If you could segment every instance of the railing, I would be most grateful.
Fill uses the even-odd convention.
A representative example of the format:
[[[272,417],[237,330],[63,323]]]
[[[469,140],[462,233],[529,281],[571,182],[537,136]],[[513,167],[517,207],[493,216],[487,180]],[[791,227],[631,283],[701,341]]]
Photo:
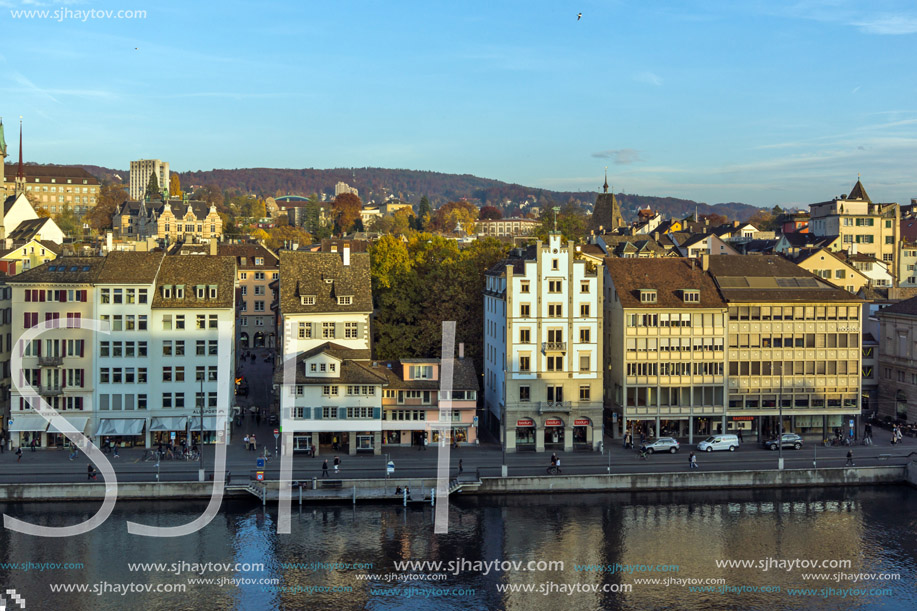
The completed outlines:
[[[59,387],[51,387],[43,386],[39,388],[39,394],[43,396],[57,396],[63,394],[63,388]]]
[[[543,352],[554,351],[566,351],[566,342],[543,342],[542,347]]]
[[[39,356],[38,359],[39,366],[46,367],[52,367],[61,366],[63,363],[63,356]]]

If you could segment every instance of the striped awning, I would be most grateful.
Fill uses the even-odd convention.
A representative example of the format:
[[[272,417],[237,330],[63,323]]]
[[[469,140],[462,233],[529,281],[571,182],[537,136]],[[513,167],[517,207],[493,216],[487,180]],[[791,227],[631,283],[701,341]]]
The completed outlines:
[[[188,417],[181,416],[173,416],[169,417],[155,417],[151,419],[150,432],[156,432],[185,431],[186,429]]]
[[[146,419],[101,419],[96,435],[99,436],[134,436],[142,434]]]
[[[89,417],[73,416],[68,416],[64,419],[77,431],[81,433],[85,433],[86,426],[89,420]],[[63,431],[59,430],[52,422],[48,429],[48,433],[62,433]]]
[[[13,414],[12,419],[12,424],[9,428],[9,432],[45,432],[48,426],[48,422],[41,416],[36,414]]]

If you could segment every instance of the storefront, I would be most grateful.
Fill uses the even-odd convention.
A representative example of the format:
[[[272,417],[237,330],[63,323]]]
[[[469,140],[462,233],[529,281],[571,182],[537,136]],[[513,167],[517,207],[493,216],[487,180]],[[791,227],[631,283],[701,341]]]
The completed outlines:
[[[536,433],[534,420],[529,418],[517,419],[516,426],[516,450],[535,450],[536,444]]]
[[[293,436],[293,448],[294,452],[306,452],[311,450],[312,446],[312,433],[295,433]]]
[[[61,431],[53,423],[48,426],[47,435],[46,446],[59,448],[70,447],[71,443]],[[89,420],[89,416],[70,416],[64,418],[77,432],[85,434],[87,424]]]
[[[374,432],[356,432],[356,452],[367,452],[372,453],[374,450]]]
[[[201,425],[201,416],[191,416],[189,423],[189,432],[192,445],[200,444],[201,433],[203,433],[203,444],[208,445],[224,442],[224,432],[227,428],[229,422],[228,417],[224,419],[223,426],[218,427],[218,421],[217,416],[212,415],[203,417],[203,431]]]
[[[545,419],[544,439],[545,447],[558,446],[563,447],[564,443],[564,424],[561,419],[553,418]]]
[[[144,428],[146,423],[146,419],[122,419],[104,418],[100,420],[99,426],[96,432],[96,444],[113,443],[121,447],[145,446]]]
[[[383,431],[383,445],[405,445],[405,442],[402,441],[405,432],[401,431]],[[410,436],[408,436],[408,443],[410,443]],[[406,435],[410,435],[409,431]]]
[[[187,439],[186,433],[188,418],[183,416],[172,416],[168,417],[155,417],[151,419],[149,431],[151,435],[151,446],[157,446],[161,443],[164,447],[170,445],[179,446]]]
[[[468,443],[468,426],[463,426],[459,427],[452,427],[452,441],[461,444]]]
[[[48,423],[44,418],[37,414],[20,414],[14,413],[12,416],[12,423],[9,428],[11,442],[13,447],[21,447],[26,448],[34,441],[35,445],[40,447],[42,435],[47,429]]]
[[[727,433],[732,434],[741,435],[742,442],[755,442],[758,438],[757,418],[753,416],[732,416],[727,419]]]
[[[574,446],[587,446],[591,445],[591,436],[590,432],[591,426],[591,421],[585,418],[574,419],[573,436],[573,442]]]

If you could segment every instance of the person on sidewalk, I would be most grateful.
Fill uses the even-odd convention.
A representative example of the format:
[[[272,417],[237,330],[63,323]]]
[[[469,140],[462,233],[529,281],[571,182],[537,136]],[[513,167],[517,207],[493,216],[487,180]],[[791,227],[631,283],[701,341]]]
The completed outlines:
[[[69,461],[73,461],[77,456],[79,452],[77,445],[74,443],[72,443],[71,448],[71,452],[69,456]]]
[[[256,437],[253,433],[250,437],[251,450],[253,451],[257,451]]]
[[[428,440],[426,435],[424,435],[423,442],[423,450],[426,451],[427,451],[428,447]]]
[[[333,462],[334,470],[335,474],[339,474],[339,469],[341,462],[339,457],[335,455]]]
[[[16,455],[17,457],[17,463],[21,463],[22,454],[22,450],[21,447],[17,447]]]
[[[698,468],[697,459],[696,454],[692,452],[690,455],[690,460],[691,468],[696,469]]]
[[[853,462],[853,455],[852,450],[848,450],[846,458],[847,458],[845,466],[856,466]]]
[[[112,444],[113,448],[113,458],[119,458],[119,445],[118,443],[114,443]]]
[[[458,463],[459,476],[460,475],[463,473],[463,462],[461,458]]]
[[[555,464],[557,473],[561,475],[562,471],[560,467],[560,461],[559,457],[555,459]]]
[[[327,459],[324,459],[322,466],[322,478],[329,477],[328,463]]]
[[[89,464],[87,470],[87,475],[88,480],[95,480],[97,476],[92,464]]]
[[[248,434],[246,434],[243,439],[245,448],[248,451],[250,447],[250,439]]]

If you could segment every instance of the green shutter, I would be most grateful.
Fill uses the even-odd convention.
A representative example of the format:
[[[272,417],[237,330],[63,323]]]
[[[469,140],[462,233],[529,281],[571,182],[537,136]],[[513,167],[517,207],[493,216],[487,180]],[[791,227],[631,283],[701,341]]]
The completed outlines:
[[[312,408],[308,407],[302,408],[303,410],[303,418],[306,419],[310,419],[312,418],[311,414]]]
[[[373,410],[373,419],[378,420],[382,419],[381,418],[381,408],[379,407],[374,407]]]
[[[338,419],[346,419],[347,417],[347,408],[343,407],[339,407],[338,410]]]
[[[322,419],[322,415],[323,411],[321,407],[315,407],[314,412],[313,419],[320,420]]]

